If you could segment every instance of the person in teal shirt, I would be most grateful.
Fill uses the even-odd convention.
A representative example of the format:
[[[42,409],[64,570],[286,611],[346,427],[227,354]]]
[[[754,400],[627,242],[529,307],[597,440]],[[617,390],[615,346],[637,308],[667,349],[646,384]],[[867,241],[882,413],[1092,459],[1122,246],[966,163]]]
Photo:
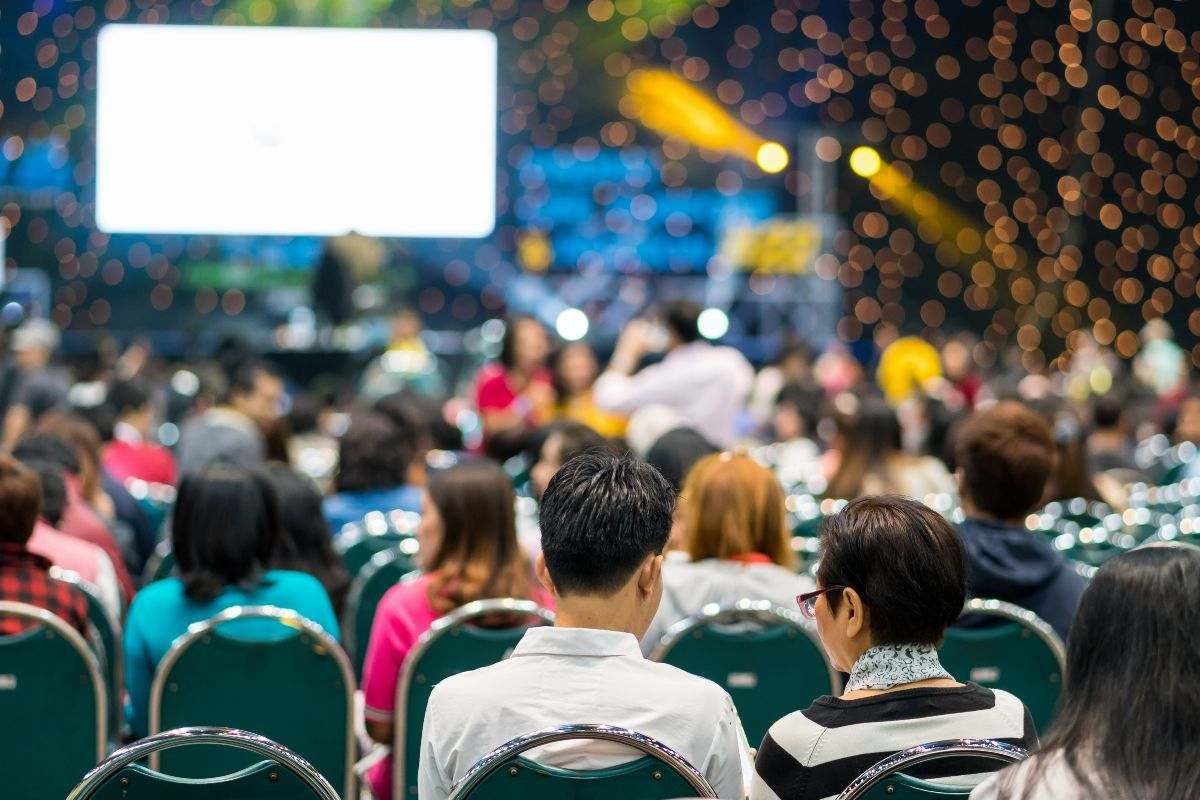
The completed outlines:
[[[180,575],[152,583],[137,594],[129,610],[124,633],[125,680],[129,698],[127,717],[135,737],[147,736],[149,696],[155,670],[175,640],[194,623],[205,620],[230,607],[267,605],[292,610],[322,627],[335,639],[340,635],[337,620],[326,591],[316,578],[296,571],[268,569],[283,537],[276,494],[269,480],[258,472],[220,469],[185,475],[179,488],[172,524],[172,546]],[[230,623],[226,634],[260,640],[295,634],[269,621]]]

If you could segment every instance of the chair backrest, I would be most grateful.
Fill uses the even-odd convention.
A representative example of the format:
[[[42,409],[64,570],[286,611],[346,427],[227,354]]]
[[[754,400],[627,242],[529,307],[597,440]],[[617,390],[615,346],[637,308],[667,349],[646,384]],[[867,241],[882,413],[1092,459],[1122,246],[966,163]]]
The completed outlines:
[[[655,739],[623,728],[601,725],[569,725],[538,732],[511,740],[477,762],[452,789],[449,800],[548,800],[567,797],[577,800],[608,800],[612,798],[637,798],[641,800],[663,800],[680,797],[716,798],[716,793],[700,772],[678,753]],[[580,739],[616,742],[641,752],[645,756],[616,767],[585,771],[560,769],[539,765],[521,757],[522,753],[554,742]]]
[[[206,621],[192,625],[172,646],[159,664],[151,689],[149,712],[150,733],[181,727],[212,725],[252,730],[280,743],[301,755],[334,785],[344,789],[345,797],[352,797],[355,784],[353,718],[355,685],[348,658],[336,642],[318,625],[289,610],[264,606],[229,608]],[[228,749],[192,748],[171,751],[163,770],[175,776],[195,778],[226,774],[246,766],[245,757]],[[151,769],[160,768],[152,757]]]
[[[120,750],[88,773],[68,796],[66,800],[305,800],[340,800],[339,795],[317,770],[291,750],[265,737],[236,729],[205,727],[175,729],[143,739]],[[177,748],[204,749],[231,749],[260,758],[251,766],[233,773],[196,780],[165,775],[138,763],[148,758],[154,759],[160,752]]]
[[[730,692],[749,741],[760,742],[770,725],[788,713],[807,706],[818,696],[840,692],[841,678],[829,662],[812,627],[804,623],[799,615],[765,601],[742,600],[731,606],[712,605],[671,627],[651,653],[651,658],[713,681]]]
[[[7,721],[8,741],[0,753],[0,795],[15,798],[62,798],[80,776],[105,757],[107,732],[107,710],[106,689],[98,660],[80,633],[51,612],[28,604],[0,600],[0,617],[16,617],[35,624],[17,635],[0,637],[0,720]]]
[[[122,628],[119,621],[102,599],[100,591],[94,584],[81,578],[76,572],[51,566],[50,577],[72,584],[83,593],[87,602],[88,618],[97,638],[101,667],[108,691],[108,728],[110,736],[116,739],[120,726],[124,693],[123,674],[124,665]]]
[[[906,773],[921,771],[923,766],[932,761],[951,758],[995,761],[1002,765],[1019,762],[1029,756],[1025,750],[1000,741],[981,739],[956,739],[919,745],[894,754],[882,760],[861,774],[838,796],[837,800],[951,800],[967,800],[971,787],[955,787],[911,777]]]
[[[361,522],[345,527],[334,536],[334,547],[343,560],[343,564],[351,576],[356,576],[376,553],[399,546],[405,549],[410,558],[416,551],[415,531],[420,518],[415,512],[393,511],[388,513],[374,512],[366,515]]]
[[[978,627],[954,626],[947,631],[939,656],[946,669],[959,680],[968,680],[985,687],[1006,690],[1022,700],[1029,709],[1038,732],[1045,732],[1053,717],[1062,686],[1066,660],[1065,647],[1051,627],[1032,612],[1005,601],[975,598],[964,606],[963,617],[990,617],[992,623]]]
[[[384,594],[407,575],[413,574],[414,566],[410,551],[415,551],[415,547],[393,547],[375,554],[353,579],[347,597],[346,606],[343,613],[342,636],[345,649],[349,655],[357,678],[361,679],[370,634],[377,607]],[[410,542],[415,545],[416,539],[406,539],[401,544]]]
[[[499,615],[535,619],[537,624],[553,624],[554,614],[532,601],[507,598],[472,602],[437,620],[420,638],[406,659],[397,683],[393,748],[393,800],[417,797],[417,770],[424,717],[430,694],[438,683],[450,676],[496,663],[507,657],[530,625],[524,624],[501,628],[479,627],[478,622],[494,619]]]
[[[146,563],[143,573],[143,586],[169,577],[175,572],[176,560],[172,550],[170,537],[160,540]]]
[[[160,533],[171,514],[177,497],[177,491],[174,486],[150,482],[135,477],[125,480],[125,488],[134,499],[152,531]]]

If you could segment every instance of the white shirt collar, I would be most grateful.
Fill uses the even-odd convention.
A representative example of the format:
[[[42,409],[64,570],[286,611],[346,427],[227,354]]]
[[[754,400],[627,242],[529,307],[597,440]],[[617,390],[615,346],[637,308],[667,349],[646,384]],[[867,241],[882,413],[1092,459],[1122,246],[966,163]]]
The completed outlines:
[[[539,655],[586,657],[628,657],[643,658],[637,638],[632,633],[585,628],[566,628],[539,626],[528,630],[514,649],[512,657]]]

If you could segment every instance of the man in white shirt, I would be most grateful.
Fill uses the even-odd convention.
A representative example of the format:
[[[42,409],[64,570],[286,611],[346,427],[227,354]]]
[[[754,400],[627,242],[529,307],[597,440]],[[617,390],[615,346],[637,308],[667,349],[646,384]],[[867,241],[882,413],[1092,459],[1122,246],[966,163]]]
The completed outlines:
[[[556,626],[529,629],[507,661],[446,679],[433,690],[426,713],[419,770],[419,800],[442,800],[477,761],[513,738],[565,724],[601,724],[619,726],[647,735],[674,749],[706,777],[722,799],[738,800],[745,795],[749,748],[729,695],[714,683],[642,658],[638,643],[655,614],[662,594],[661,569],[676,497],[674,489],[653,467],[637,459],[591,450],[566,462],[550,481],[541,505],[542,553],[538,560],[538,577],[556,597]],[[615,743],[579,740],[551,744],[525,755],[536,761],[561,768],[591,770],[635,760],[641,754]]]
[[[733,445],[737,439],[736,420],[745,408],[754,380],[754,370],[744,356],[734,348],[713,345],[702,339],[698,329],[699,307],[690,301],[677,301],[667,305],[665,317],[668,339],[666,356],[659,362],[634,373],[638,363],[650,349],[650,331],[647,322],[636,320],[625,327],[607,368],[594,385],[593,400],[599,408],[629,414],[649,405],[664,405],[675,409],[708,440],[723,448]]]

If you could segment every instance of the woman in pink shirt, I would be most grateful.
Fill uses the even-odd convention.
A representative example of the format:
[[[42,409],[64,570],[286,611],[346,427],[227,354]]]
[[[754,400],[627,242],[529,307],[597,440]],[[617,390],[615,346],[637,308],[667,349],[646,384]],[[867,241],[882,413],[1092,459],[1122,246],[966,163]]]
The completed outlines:
[[[493,598],[527,598],[549,607],[551,595],[537,585],[532,566],[517,542],[515,518],[515,499],[509,479],[499,467],[488,460],[462,464],[432,476],[423,500],[421,521],[417,531],[420,548],[416,561],[424,572],[420,577],[394,586],[383,597],[376,612],[364,666],[363,688],[367,729],[374,740],[387,744],[392,742],[396,684],[407,655],[434,620],[472,601]],[[376,800],[392,798],[392,766],[390,757],[371,770],[367,777]]]

